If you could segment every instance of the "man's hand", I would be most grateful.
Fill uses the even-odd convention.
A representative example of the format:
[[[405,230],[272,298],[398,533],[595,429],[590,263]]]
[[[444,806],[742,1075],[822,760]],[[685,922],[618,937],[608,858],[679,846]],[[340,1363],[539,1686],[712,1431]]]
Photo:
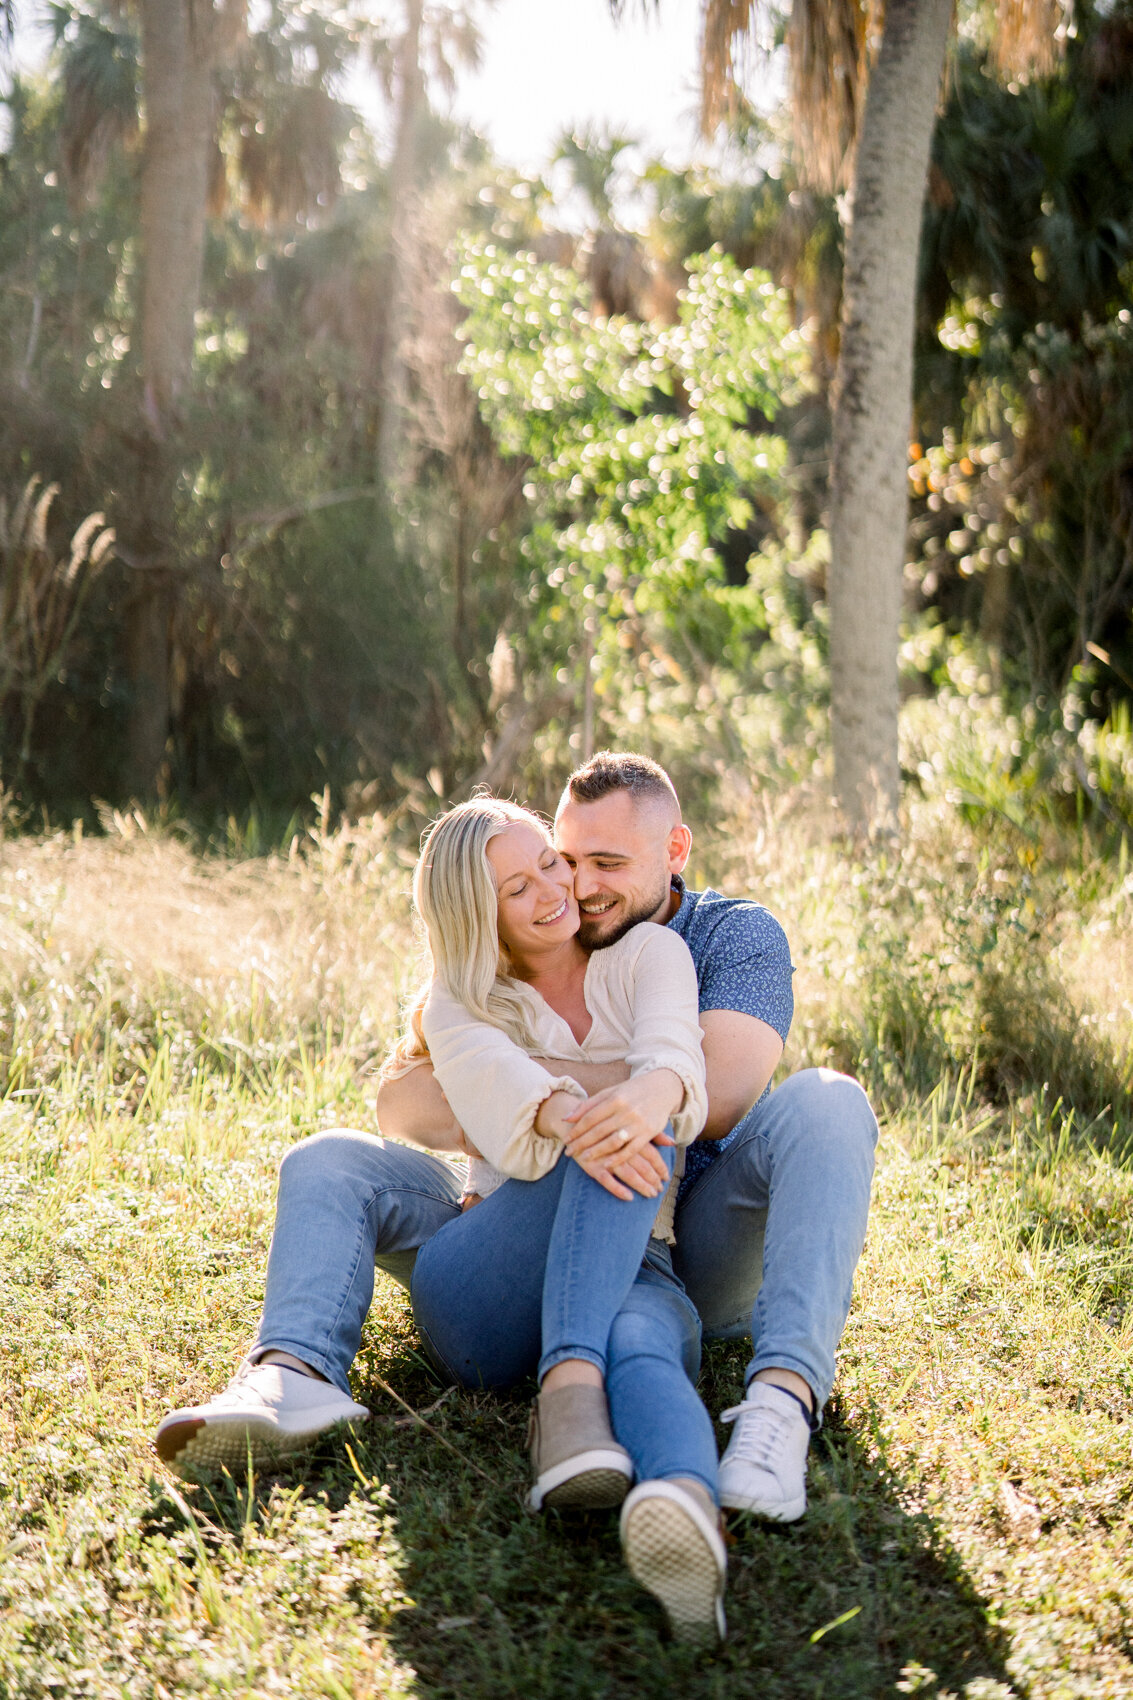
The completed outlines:
[[[575,1080],[587,1095],[593,1096],[607,1088],[628,1081],[630,1077],[629,1065],[623,1060],[601,1063],[586,1062],[575,1060],[567,1062],[536,1055],[533,1059],[554,1077],[568,1076]]]
[[[433,1151],[478,1156],[457,1122],[429,1062],[422,1062],[406,1073],[380,1082],[375,1103],[379,1132],[419,1145]]]

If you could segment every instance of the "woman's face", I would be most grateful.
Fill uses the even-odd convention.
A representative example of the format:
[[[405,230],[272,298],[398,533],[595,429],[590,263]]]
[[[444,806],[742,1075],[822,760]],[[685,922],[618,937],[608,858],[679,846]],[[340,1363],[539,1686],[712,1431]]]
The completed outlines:
[[[571,869],[541,832],[523,823],[515,823],[491,839],[487,846],[487,857],[494,876],[498,897],[498,930],[500,941],[514,961],[522,962],[570,939],[578,931],[579,915],[573,892],[573,877]]]

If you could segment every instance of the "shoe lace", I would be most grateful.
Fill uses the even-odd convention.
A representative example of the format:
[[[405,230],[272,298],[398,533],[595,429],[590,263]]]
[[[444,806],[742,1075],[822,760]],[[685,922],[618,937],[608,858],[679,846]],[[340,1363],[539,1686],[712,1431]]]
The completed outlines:
[[[773,1468],[777,1462],[791,1427],[790,1418],[765,1406],[757,1407],[747,1403],[742,1403],[722,1412],[720,1421],[737,1424],[729,1448],[730,1453],[744,1462],[765,1469]]]

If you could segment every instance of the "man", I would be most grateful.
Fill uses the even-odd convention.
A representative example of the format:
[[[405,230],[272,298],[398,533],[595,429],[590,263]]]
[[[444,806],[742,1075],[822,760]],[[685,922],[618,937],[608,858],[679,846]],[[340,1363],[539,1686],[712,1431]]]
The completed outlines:
[[[833,1383],[835,1360],[866,1228],[877,1125],[858,1083],[828,1070],[804,1070],[770,1091],[792,1017],[791,962],[784,931],[761,905],[712,892],[690,893],[680,878],[692,846],[671,781],[658,765],[639,755],[601,752],[570,777],[555,819],[555,843],[574,870],[583,944],[600,951],[641,920],[668,925],[685,939],[697,969],[709,1105],[706,1127],[689,1153],[676,1212],[676,1267],[710,1337],[753,1337],[743,1403],[723,1415],[735,1427],[719,1472],[722,1504],[785,1522],[803,1515],[807,1447]],[[350,1397],[348,1375],[372,1298],[374,1263],[407,1286],[418,1248],[462,1207],[452,1168],[428,1152],[462,1150],[462,1134],[428,1065],[382,1084],[376,1103],[380,1128],[422,1150],[343,1130],[314,1136],[292,1149],[283,1161],[261,1327],[251,1355],[225,1392],[205,1405],[172,1413],[157,1431],[158,1453],[176,1469],[191,1471],[301,1447],[330,1426],[369,1414]],[[588,1094],[626,1079],[622,1064],[573,1070]]]

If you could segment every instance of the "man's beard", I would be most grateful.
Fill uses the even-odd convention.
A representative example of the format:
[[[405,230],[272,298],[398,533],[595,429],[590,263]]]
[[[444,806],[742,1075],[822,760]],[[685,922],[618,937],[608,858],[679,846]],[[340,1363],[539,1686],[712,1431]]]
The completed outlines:
[[[644,900],[632,911],[627,910],[609,933],[594,937],[588,936],[588,917],[580,907],[580,926],[578,936],[579,942],[586,951],[594,952],[610,947],[622,937],[633,927],[641,922],[654,920],[672,889],[670,881],[653,901]]]

